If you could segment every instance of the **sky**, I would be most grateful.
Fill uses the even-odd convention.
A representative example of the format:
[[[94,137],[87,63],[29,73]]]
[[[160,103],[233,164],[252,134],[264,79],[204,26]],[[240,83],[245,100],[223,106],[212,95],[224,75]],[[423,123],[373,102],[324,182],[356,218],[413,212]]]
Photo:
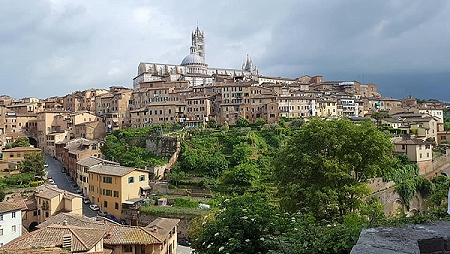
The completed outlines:
[[[37,97],[42,99],[54,96],[63,96],[78,90],[116,86],[132,87],[132,80],[137,74],[137,67],[140,62],[179,64],[189,52],[192,31],[198,26],[205,34],[205,62],[211,67],[240,69],[248,53],[257,66],[261,75],[292,78],[308,75],[322,75],[324,80],[359,81],[365,83],[375,83],[383,97],[404,98],[410,95],[422,99],[450,100],[450,0],[373,0],[369,1],[353,0],[280,0],[276,1],[260,0],[192,0],[188,1],[176,0],[153,1],[149,0],[79,0],[75,1],[55,0],[3,0],[0,10],[0,95],[5,94],[17,99],[25,97]]]

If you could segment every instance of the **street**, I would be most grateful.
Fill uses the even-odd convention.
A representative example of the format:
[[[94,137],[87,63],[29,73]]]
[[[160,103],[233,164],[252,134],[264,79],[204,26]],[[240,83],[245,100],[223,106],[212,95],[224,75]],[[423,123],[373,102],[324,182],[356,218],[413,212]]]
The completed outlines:
[[[193,250],[192,248],[187,247],[179,245],[177,247],[177,254],[191,254]]]
[[[48,174],[48,176],[51,176],[58,188],[61,189],[71,192],[76,194],[76,189],[72,187],[73,181],[71,181],[70,177],[66,176],[66,174],[62,172],[63,166],[64,168],[63,164],[58,161],[51,156],[47,155],[46,154],[45,160],[46,158],[46,163],[49,166],[45,169]],[[89,204],[84,204],[83,202],[83,215],[87,216],[88,217],[95,217],[97,214],[89,208]]]

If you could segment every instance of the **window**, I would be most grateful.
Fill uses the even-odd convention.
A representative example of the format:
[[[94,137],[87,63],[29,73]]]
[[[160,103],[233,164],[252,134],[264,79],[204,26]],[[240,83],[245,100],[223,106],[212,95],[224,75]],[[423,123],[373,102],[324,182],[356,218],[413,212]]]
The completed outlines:
[[[49,212],[45,212],[45,217],[49,217]]]
[[[114,191],[113,193],[114,197],[119,197],[119,191]]]
[[[3,221],[3,215],[0,215],[0,221]]]
[[[16,216],[16,212],[12,212],[12,218],[15,218]]]
[[[104,208],[107,208],[108,203],[106,202],[108,201],[104,201]]]
[[[128,179],[128,183],[134,183],[134,177],[129,177]]]
[[[0,229],[0,236],[3,236],[3,229]]]
[[[103,183],[112,183],[112,177],[103,177]]]
[[[33,214],[33,216],[37,216],[38,215],[38,211],[34,211]]]
[[[139,178],[140,183],[141,181],[145,181],[145,175],[140,175]]]
[[[405,150],[406,149],[406,145],[404,144],[402,144],[402,148],[400,149]]]
[[[13,225],[11,230],[13,231],[11,232],[16,232],[16,225]]]
[[[119,205],[116,201],[115,205],[115,209],[118,210],[119,209]]]

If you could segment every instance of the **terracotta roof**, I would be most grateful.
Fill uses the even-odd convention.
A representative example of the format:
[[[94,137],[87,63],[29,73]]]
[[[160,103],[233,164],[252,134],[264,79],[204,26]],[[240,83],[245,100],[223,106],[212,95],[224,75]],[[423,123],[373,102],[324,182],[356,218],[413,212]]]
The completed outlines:
[[[4,152],[8,152],[21,151],[19,152],[26,151],[31,151],[38,152],[43,151],[39,148],[29,147],[14,147],[16,148],[6,149],[2,151]]]
[[[0,254],[44,254],[49,253],[47,254],[64,253],[70,253],[70,252],[61,248],[55,247],[45,247],[41,248],[29,247],[30,248],[12,249],[8,249],[0,248]]]
[[[77,164],[83,166],[90,167],[104,163],[109,164],[115,164],[119,165],[119,163],[112,161],[102,159],[97,157],[91,156],[89,157],[78,161]]]
[[[46,221],[38,225],[37,228],[43,228],[50,225],[63,225],[65,222],[68,226],[69,225],[80,227],[85,227],[98,228],[102,229],[105,228],[105,223],[104,223],[100,221],[96,221],[95,218],[86,217],[86,216],[68,213],[60,213],[58,214],[50,217],[46,219]]]
[[[421,139],[413,138],[410,139],[406,138],[407,139],[403,138],[399,137],[400,138],[392,138],[393,143],[396,144],[406,144],[421,145],[432,144],[432,142],[428,142]]]
[[[147,230],[145,230],[141,227],[136,226],[114,225],[108,230],[105,238],[104,239],[105,244],[115,245],[130,244],[148,244],[161,243],[161,241],[153,234]]]
[[[88,170],[89,173],[94,173],[106,175],[120,176],[124,176],[135,170],[139,170],[144,171],[141,169],[137,169],[129,167],[122,166],[116,165],[95,165]]]
[[[163,218],[159,217],[153,221],[145,227],[148,230],[155,234],[162,239],[166,237],[169,233],[180,221],[180,219]]]
[[[105,230],[96,228],[85,228],[73,226],[66,226],[53,224],[44,228],[39,229],[24,236],[19,237],[2,247],[5,249],[20,249],[29,248],[62,247],[63,243],[63,235],[71,235],[71,251],[76,252],[87,251],[93,248],[98,242],[102,240],[105,234]]]
[[[7,202],[0,202],[0,214],[3,214],[8,212],[22,210],[23,207],[20,205],[14,204]]]
[[[40,197],[48,199],[50,199],[57,196],[61,194],[64,194],[64,198],[72,199],[73,198],[80,197],[81,199],[81,196],[58,188],[52,185],[46,184],[41,186],[40,186],[35,189],[35,195],[36,197]]]

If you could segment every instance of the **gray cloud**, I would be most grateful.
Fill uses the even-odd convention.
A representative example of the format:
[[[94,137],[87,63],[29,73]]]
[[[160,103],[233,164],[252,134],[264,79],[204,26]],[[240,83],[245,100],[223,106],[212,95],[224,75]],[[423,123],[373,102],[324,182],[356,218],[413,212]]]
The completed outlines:
[[[226,0],[217,2],[204,0],[180,1],[175,0],[157,1],[134,0],[125,2],[117,0],[79,1],[56,0],[38,1],[18,1],[6,0],[0,12],[0,94],[8,94],[18,98],[28,96],[47,97],[95,87],[106,88],[112,85],[130,86],[140,61],[178,64],[189,51],[191,33],[197,24],[206,34],[206,58],[208,65],[216,67],[239,68],[248,52],[263,75],[294,77],[305,75],[324,75],[325,79],[342,78],[351,80],[365,75],[377,79],[375,75],[420,73],[424,75],[436,73],[450,73],[450,63],[447,59],[450,49],[447,44],[450,39],[449,25],[450,9],[447,1],[402,0],[392,1],[379,0],[369,1],[344,0],[340,1],[311,0],[249,1]],[[402,75],[390,75],[398,79]]]

